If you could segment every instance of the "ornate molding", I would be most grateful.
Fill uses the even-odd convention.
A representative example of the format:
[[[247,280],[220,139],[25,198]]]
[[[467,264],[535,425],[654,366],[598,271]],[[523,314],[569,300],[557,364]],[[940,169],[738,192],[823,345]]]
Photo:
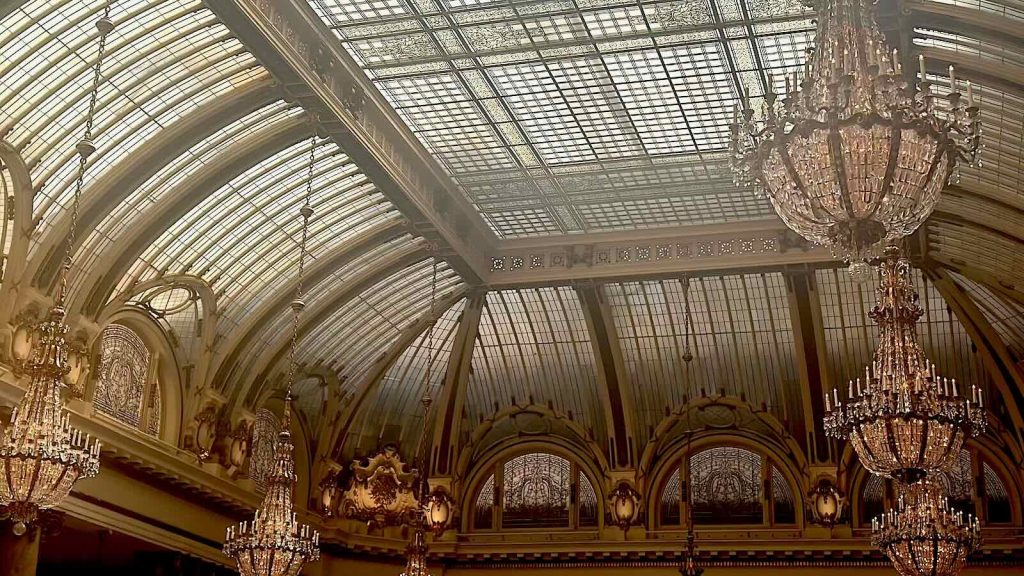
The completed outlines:
[[[391,445],[384,447],[373,456],[361,462],[357,461],[351,465],[352,476],[350,485],[342,497],[341,510],[344,517],[366,522],[375,527],[393,526],[403,524],[409,519],[410,514],[418,508],[419,504],[416,496],[418,472],[403,461],[395,446]]]

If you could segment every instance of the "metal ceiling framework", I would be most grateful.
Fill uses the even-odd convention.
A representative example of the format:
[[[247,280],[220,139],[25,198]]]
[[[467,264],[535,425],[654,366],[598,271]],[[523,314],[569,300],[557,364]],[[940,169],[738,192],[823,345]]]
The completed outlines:
[[[799,3],[780,0],[636,1],[292,0],[117,0],[111,58],[100,100],[97,165],[86,183],[71,300],[84,323],[109,316],[109,307],[139,302],[163,281],[201,284],[215,302],[166,327],[179,333],[206,321],[201,342],[183,337],[210,362],[195,378],[242,407],[265,400],[280,374],[302,183],[303,141],[312,131],[301,108],[320,113],[314,204],[311,286],[298,356],[307,371],[331,374],[337,384],[326,402],[340,414],[324,421],[326,458],[362,449],[375,438],[410,439],[377,414],[415,419],[417,388],[397,386],[436,355],[439,414],[447,424],[434,430],[436,469],[450,469],[455,449],[476,425],[510,403],[543,405],[578,422],[618,466],[631,463],[652,429],[687,396],[723,390],[763,407],[799,436],[812,386],[845,381],[865,363],[873,340],[865,315],[872,296],[826,263],[830,255],[792,239],[762,198],[734,188],[723,159],[730,104],[745,84],[757,99],[769,77],[797,67],[810,37],[810,16]],[[1024,49],[1011,33],[1024,17],[1009,3],[911,0],[905,33],[940,68],[952,61],[974,80],[986,130],[985,167],[965,170],[920,235],[925,348],[945,373],[982,383],[1023,406],[1021,316],[1024,305],[1024,96]],[[29,253],[24,269],[4,278],[4,318],[51,290],[67,220],[74,147],[89,63],[77,55],[93,36],[92,23],[104,1],[0,0],[0,123],[5,155],[22,158],[33,189],[15,189],[13,210],[31,213],[32,226],[11,233],[10,253]],[[680,274],[693,275],[695,380],[687,383],[680,356]],[[442,257],[441,310],[428,310],[430,256]],[[798,285],[813,293],[813,306],[794,307]],[[1006,426],[1024,435],[1019,409],[1012,408]],[[437,335],[424,343],[424,329],[436,322]]]

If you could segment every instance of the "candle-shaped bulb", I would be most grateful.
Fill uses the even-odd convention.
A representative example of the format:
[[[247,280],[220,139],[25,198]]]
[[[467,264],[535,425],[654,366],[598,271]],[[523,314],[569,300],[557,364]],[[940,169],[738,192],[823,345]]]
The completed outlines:
[[[957,92],[957,84],[955,74],[955,67],[951,64],[949,67],[949,76],[950,80],[951,92]]]
[[[920,78],[921,82],[925,82],[926,78],[926,68],[924,55],[920,53],[919,58],[919,66]]]

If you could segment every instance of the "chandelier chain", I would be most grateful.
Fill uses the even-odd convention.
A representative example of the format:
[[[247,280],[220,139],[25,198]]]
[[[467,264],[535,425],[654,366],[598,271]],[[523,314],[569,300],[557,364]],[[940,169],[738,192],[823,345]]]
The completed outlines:
[[[102,65],[106,55],[107,34],[114,28],[110,18],[111,2],[107,1],[104,7],[102,16],[96,25],[99,35],[96,60],[92,68],[92,80],[82,140],[77,144],[78,164],[72,202],[68,232],[65,241],[65,253],[60,273],[57,301],[57,306],[63,306],[66,296],[68,276],[71,267],[79,217],[81,196],[90,155],[95,152],[95,145],[93,141],[93,132],[99,89],[102,82]]]
[[[317,137],[315,129],[316,116],[310,118],[314,129],[309,141],[309,150],[307,174],[305,189],[304,203],[300,209],[300,215],[302,219],[295,298],[292,304],[291,338],[289,348],[286,398],[290,399],[297,369],[296,354],[300,317],[305,305],[303,300],[304,287],[305,262],[308,255],[308,244],[309,222],[313,212],[311,204],[315,164],[315,155],[317,144]]]

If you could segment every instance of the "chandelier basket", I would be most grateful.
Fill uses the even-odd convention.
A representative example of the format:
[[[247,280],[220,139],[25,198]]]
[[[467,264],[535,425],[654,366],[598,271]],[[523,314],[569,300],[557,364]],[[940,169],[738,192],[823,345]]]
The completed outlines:
[[[980,524],[977,518],[951,509],[939,485],[931,480],[923,480],[904,488],[904,494],[900,496],[896,510],[887,511],[872,521],[872,543],[889,557],[900,576],[916,576],[953,575],[958,573],[969,555],[981,546]]]
[[[870,365],[866,367],[864,377],[849,382],[846,400],[841,400],[837,390],[825,396],[826,414],[824,421],[825,432],[831,437],[849,440],[862,464],[872,473],[891,477],[906,483],[916,482],[930,473],[949,470],[967,438],[982,433],[987,426],[981,390],[971,385],[969,396],[963,395],[957,381],[935,375],[935,367],[926,358],[917,341],[916,324],[922,313],[912,279],[910,262],[898,256],[896,249],[890,249],[881,265],[880,283],[877,291],[878,301],[869,315],[879,325],[879,342]]]
[[[909,82],[903,71],[898,49],[890,50],[876,23],[869,0],[820,0],[815,47],[810,50],[802,75],[786,76],[780,87],[770,74],[762,104],[756,109],[744,89],[732,125],[732,163],[737,183],[749,184],[764,192],[785,224],[807,240],[830,248],[835,255],[853,263],[879,257],[885,244],[911,234],[931,214],[946,183],[955,178],[960,163],[975,163],[980,141],[980,124],[970,82],[963,97],[952,66],[949,72],[949,93],[934,94],[921,58],[918,82]]]

